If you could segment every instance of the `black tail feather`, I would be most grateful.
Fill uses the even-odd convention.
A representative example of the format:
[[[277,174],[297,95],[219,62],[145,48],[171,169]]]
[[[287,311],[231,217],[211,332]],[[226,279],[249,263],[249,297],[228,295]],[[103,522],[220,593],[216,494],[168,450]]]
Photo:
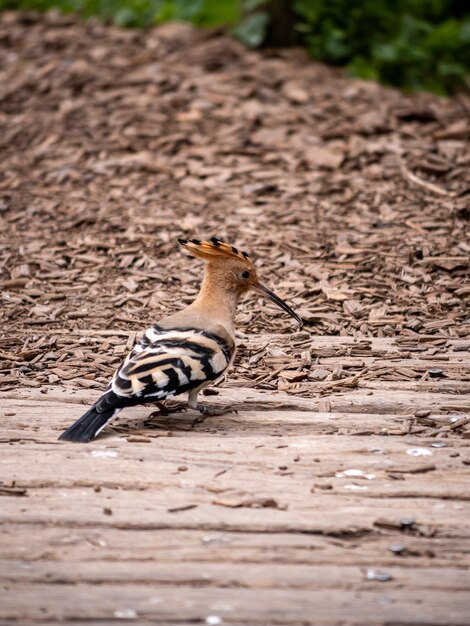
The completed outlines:
[[[115,403],[117,397],[113,392],[109,392],[97,400],[99,401],[74,423],[61,434],[59,440],[78,442],[88,442],[95,438],[96,436],[106,424],[114,415],[118,408]]]

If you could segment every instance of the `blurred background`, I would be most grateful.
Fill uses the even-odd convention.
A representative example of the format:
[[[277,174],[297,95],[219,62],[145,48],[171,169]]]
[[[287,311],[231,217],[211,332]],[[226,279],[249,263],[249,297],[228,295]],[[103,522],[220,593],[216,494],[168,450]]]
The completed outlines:
[[[468,86],[468,75],[470,71],[470,8],[467,0],[199,0],[0,0],[0,9],[44,10],[57,9],[64,13],[78,13],[85,19],[95,16],[99,19],[118,26],[143,28],[170,21],[183,21],[202,27],[222,27],[231,32],[249,47],[299,45],[305,47],[313,58],[334,65],[345,66],[352,76],[377,80],[409,90],[426,90],[441,94],[449,94]]]

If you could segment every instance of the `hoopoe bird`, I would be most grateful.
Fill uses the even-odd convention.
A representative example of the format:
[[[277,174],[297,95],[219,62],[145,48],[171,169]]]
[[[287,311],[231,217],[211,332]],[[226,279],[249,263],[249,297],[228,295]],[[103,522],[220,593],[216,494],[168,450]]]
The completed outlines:
[[[302,320],[284,301],[259,281],[254,265],[248,254],[214,237],[209,241],[178,239],[181,246],[192,256],[205,261],[205,272],[199,293],[194,302],[182,310],[165,318],[149,328],[127,356],[115,373],[105,392],[87,412],[61,434],[59,439],[76,442],[88,442],[94,439],[110,421],[115,416],[124,408],[151,402],[158,402],[188,392],[188,407],[206,415],[219,415],[227,411],[213,408],[198,402],[198,395],[200,391],[221,377],[232,363],[236,353],[234,323],[237,305],[241,295],[251,289],[265,295],[295,319],[301,327]]]

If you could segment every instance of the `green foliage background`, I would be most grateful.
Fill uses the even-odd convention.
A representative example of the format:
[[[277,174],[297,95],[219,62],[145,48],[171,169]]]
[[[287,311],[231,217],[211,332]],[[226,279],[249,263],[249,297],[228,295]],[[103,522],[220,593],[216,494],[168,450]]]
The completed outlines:
[[[470,0],[291,0],[284,0],[290,7],[294,15],[294,26],[299,44],[306,46],[313,58],[337,65],[344,65],[352,75],[378,80],[410,90],[428,90],[443,94],[468,86],[468,77],[470,73]],[[42,11],[55,8],[65,13],[78,12],[85,18],[92,16],[125,27],[144,27],[172,20],[186,21],[202,27],[225,25],[248,46],[261,46],[270,26],[271,13],[269,3],[281,0],[0,0],[0,9],[30,9]]]
[[[426,90],[445,93],[465,84],[466,78],[470,72],[470,2],[466,0],[295,0],[293,4],[299,18],[304,40],[313,57],[336,64],[346,65],[351,73],[357,76],[374,79],[413,90]]]
[[[213,27],[223,24],[232,25],[237,23],[240,18],[240,9],[238,0],[90,0],[0,0],[0,9],[29,10],[45,11],[54,8],[64,13],[78,12],[84,18],[95,16],[104,21],[110,22],[120,27],[146,27],[168,21],[186,21],[202,27]]]

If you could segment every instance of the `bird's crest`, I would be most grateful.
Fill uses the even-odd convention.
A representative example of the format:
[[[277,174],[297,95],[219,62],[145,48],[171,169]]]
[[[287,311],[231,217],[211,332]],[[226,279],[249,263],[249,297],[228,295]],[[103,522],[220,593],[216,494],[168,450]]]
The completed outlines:
[[[236,259],[243,261],[251,266],[252,260],[247,253],[213,236],[210,241],[203,241],[195,239],[188,240],[182,239],[178,239],[178,241],[188,253],[195,257],[208,261],[213,261],[217,259],[227,258]]]

